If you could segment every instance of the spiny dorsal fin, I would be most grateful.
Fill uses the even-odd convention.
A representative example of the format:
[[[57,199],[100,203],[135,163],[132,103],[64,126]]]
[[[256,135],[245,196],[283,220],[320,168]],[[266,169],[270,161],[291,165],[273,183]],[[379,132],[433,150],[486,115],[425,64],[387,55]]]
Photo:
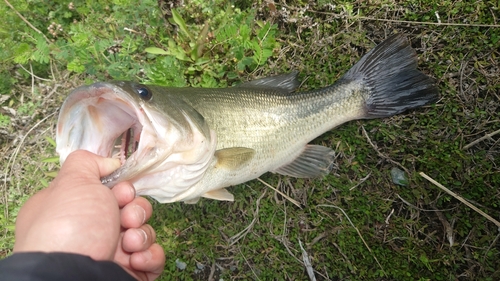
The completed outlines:
[[[286,92],[287,93],[292,93],[297,89],[300,84],[297,79],[298,71],[293,71],[290,73],[284,74],[267,77],[246,82],[238,85],[237,87],[246,88],[251,88],[266,89],[273,88],[277,90]]]
[[[202,196],[206,198],[211,199],[223,201],[234,201],[234,196],[224,188],[220,189],[214,190],[208,192],[203,195]]]
[[[327,147],[316,145],[306,145],[304,151],[292,162],[273,171],[272,172],[299,178],[313,178],[327,175],[332,169],[334,165],[335,154],[333,150]]]
[[[226,148],[215,151],[215,157],[217,158],[217,162],[214,168],[236,169],[251,160],[256,151],[250,148],[240,147],[234,147],[230,148]]]

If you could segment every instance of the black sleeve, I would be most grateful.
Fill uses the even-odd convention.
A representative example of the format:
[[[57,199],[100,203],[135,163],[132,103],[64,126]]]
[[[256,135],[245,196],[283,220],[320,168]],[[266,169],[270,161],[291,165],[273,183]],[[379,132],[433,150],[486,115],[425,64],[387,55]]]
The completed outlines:
[[[32,252],[16,253],[0,261],[0,281],[8,280],[31,281],[36,281],[55,280],[53,281],[66,280],[84,281],[91,280],[136,280],[116,263],[109,261],[96,261],[87,256],[75,254],[56,252],[52,253]]]

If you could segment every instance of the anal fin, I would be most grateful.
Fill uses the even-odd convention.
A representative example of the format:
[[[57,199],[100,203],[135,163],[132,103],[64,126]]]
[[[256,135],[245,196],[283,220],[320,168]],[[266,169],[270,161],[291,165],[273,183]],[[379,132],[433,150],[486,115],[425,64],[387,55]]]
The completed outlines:
[[[302,153],[294,160],[290,163],[277,169],[272,172],[299,178],[314,178],[327,175],[332,169],[334,165],[335,153],[333,150],[327,147],[318,145],[306,145]]]
[[[234,196],[224,188],[220,189],[214,190],[208,192],[201,196],[203,197],[216,200],[225,201],[234,201]]]
[[[199,201],[200,197],[197,197],[192,199],[186,200],[183,202],[186,204],[195,204]]]

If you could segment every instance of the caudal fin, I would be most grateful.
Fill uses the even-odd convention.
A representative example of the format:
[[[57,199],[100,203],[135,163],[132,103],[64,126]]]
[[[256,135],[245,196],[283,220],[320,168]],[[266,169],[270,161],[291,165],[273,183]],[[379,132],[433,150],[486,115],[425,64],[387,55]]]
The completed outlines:
[[[355,65],[343,76],[342,80],[346,81],[360,81],[370,93],[366,103],[366,114],[363,118],[378,118],[391,116],[438,100],[438,90],[431,79],[417,69],[417,54],[411,47],[405,36],[396,33],[370,51]]]

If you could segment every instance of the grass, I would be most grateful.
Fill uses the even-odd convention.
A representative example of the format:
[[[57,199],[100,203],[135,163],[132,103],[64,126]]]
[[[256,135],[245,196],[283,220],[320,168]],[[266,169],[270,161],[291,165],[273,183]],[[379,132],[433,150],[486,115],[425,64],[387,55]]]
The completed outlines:
[[[46,32],[49,43],[30,28],[7,6],[0,8],[11,24],[0,30],[2,48],[0,74],[1,101],[0,130],[3,160],[2,170],[1,257],[10,254],[13,246],[13,231],[17,211],[30,195],[47,185],[58,168],[52,141],[58,108],[70,90],[84,83],[104,79],[128,79],[199,86],[227,86],[239,81],[294,70],[300,70],[304,90],[323,87],[334,82],[364,54],[389,34],[398,31],[408,35],[419,55],[419,68],[437,80],[441,98],[436,104],[387,119],[351,122],[324,134],[313,142],[335,148],[339,167],[322,180],[295,179],[271,174],[262,175],[261,179],[301,203],[301,209],[257,180],[230,188],[235,197],[234,203],[201,200],[196,206],[179,203],[164,205],[153,202],[155,212],[151,222],[166,253],[168,262],[161,280],[231,280],[244,279],[267,280],[308,280],[299,242],[303,244],[318,280],[498,280],[500,276],[500,232],[496,225],[419,175],[424,172],[497,220],[500,216],[500,157],[499,134],[475,141],[500,129],[500,30],[498,1],[463,2],[420,0],[403,1],[339,2],[324,1],[292,1],[288,4],[245,1],[187,1],[184,7],[173,4],[180,17],[174,20],[167,1],[144,1],[133,9],[135,21],[126,16],[132,10],[126,1],[95,2],[69,10],[67,4],[32,1],[33,14],[20,2],[10,1],[25,19],[44,32],[54,19],[63,25],[63,32],[56,37]],[[243,30],[222,29],[230,18],[247,27],[249,35],[228,39]],[[393,184],[390,172],[393,167],[406,171],[408,186]],[[208,43],[197,40],[209,18]],[[143,51],[149,46],[172,52],[164,55]],[[181,77],[165,77],[173,70],[185,74]],[[187,264],[184,270],[177,269],[176,260]],[[105,52],[111,47],[120,52],[112,56]],[[100,46],[95,38],[105,38],[107,43]],[[92,42],[93,52],[82,52],[89,47],[86,42]],[[91,16],[101,15],[104,21],[94,21]],[[49,14],[49,20],[36,14]],[[124,27],[138,32],[125,32]],[[185,30],[178,30],[184,21]]]

